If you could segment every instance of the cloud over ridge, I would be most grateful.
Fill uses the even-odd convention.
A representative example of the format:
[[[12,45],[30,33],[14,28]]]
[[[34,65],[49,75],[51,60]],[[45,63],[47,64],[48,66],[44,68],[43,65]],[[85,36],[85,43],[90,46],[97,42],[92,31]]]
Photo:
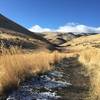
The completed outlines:
[[[100,27],[93,27],[81,24],[75,23],[67,23],[66,25],[62,26],[59,27],[55,29],[46,28],[40,27],[42,26],[36,25],[32,26],[29,30],[33,32],[72,32],[85,33],[100,33]]]

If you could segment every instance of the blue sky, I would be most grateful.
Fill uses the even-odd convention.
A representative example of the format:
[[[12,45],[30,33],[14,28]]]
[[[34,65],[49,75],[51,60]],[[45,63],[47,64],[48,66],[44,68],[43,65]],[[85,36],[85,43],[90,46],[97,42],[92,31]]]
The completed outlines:
[[[90,30],[92,28],[99,28],[96,30],[100,29],[100,0],[0,0],[0,13],[1,13],[13,20],[26,27],[27,28],[31,28],[31,31],[33,27],[34,31],[36,27],[38,29],[42,29],[44,28],[48,30],[48,29],[52,30],[59,29],[64,26],[64,27],[69,25],[69,26],[74,27],[78,27],[76,26],[82,25],[89,28],[88,30]],[[67,27],[67,28],[68,29],[70,27]]]

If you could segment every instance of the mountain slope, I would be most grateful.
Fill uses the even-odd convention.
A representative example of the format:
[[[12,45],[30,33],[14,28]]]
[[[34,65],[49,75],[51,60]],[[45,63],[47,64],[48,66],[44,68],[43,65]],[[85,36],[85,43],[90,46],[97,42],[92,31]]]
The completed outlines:
[[[72,40],[61,45],[62,46],[71,50],[82,50],[93,47],[98,48],[100,48],[100,34],[94,34],[96,35],[82,36],[78,38],[76,38]]]
[[[56,45],[54,45],[48,41],[42,37],[37,34],[34,34],[36,33],[31,32],[25,28],[18,24],[12,21],[4,16],[0,14],[0,33],[3,34],[8,34],[12,36],[18,36],[22,38],[22,37],[28,41],[29,42],[31,42],[31,45],[32,43],[34,47],[34,43],[37,47],[43,48],[41,47],[48,49],[55,49],[55,47],[54,46]],[[10,43],[9,41],[11,41],[11,38],[10,40],[5,38],[1,40],[5,42],[5,40],[7,45],[7,42]],[[15,41],[12,41],[12,45],[13,43]],[[13,44],[16,44],[16,40],[15,43]],[[32,41],[29,41],[30,40]]]

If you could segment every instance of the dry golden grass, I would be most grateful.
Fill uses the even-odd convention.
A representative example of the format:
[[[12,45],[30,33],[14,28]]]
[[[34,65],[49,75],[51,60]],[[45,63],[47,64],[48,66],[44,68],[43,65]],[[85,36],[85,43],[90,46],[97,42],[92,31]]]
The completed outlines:
[[[25,54],[21,53],[21,51],[16,47],[17,48],[13,47],[12,47],[8,50],[4,48],[2,47],[4,46],[1,46],[0,63],[0,93],[2,93],[6,90],[11,89],[11,87],[18,87],[19,83],[29,77],[33,75],[37,75],[39,73],[44,73],[44,72],[52,70],[55,67],[53,67],[55,63],[62,59],[65,55],[66,54],[60,53],[56,51],[52,53],[48,52],[41,52]]]
[[[10,40],[11,39],[16,40],[17,39],[22,40],[26,40],[28,39],[20,36],[14,35],[13,35],[5,33],[0,33],[0,39],[5,39]],[[31,41],[31,38],[30,39]]]
[[[64,46],[71,45],[67,47],[68,49],[77,51],[81,51],[92,47],[99,46],[100,44],[100,34],[96,34],[96,35],[82,36],[78,38],[73,39],[70,41],[66,43],[62,44],[62,46]]]
[[[87,100],[100,100],[100,49],[92,48],[87,50],[86,50],[80,53],[79,61],[82,63],[83,63],[84,66],[87,71],[87,73],[86,73],[90,78],[90,85],[91,83],[90,90],[90,99]]]
[[[79,44],[88,43],[88,44],[92,42],[100,42],[100,34],[96,34],[96,35],[82,36],[78,38],[76,38],[68,42],[68,44],[71,44],[73,46],[77,44]],[[67,43],[66,43],[64,44],[62,45],[65,46],[66,46]]]

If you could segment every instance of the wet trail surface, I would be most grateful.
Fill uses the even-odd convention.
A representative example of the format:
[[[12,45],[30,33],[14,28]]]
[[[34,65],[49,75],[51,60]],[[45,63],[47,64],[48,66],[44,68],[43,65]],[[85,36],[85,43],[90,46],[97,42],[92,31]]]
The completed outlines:
[[[72,58],[72,57],[70,58],[66,58],[59,63],[55,65],[55,70],[51,71],[46,74],[34,77],[30,80],[28,80],[24,82],[20,85],[19,89],[13,92],[8,96],[6,100],[84,100],[88,92],[89,88],[89,77],[82,73],[83,71],[84,73],[84,69],[82,69],[82,65],[78,62],[76,57]]]

